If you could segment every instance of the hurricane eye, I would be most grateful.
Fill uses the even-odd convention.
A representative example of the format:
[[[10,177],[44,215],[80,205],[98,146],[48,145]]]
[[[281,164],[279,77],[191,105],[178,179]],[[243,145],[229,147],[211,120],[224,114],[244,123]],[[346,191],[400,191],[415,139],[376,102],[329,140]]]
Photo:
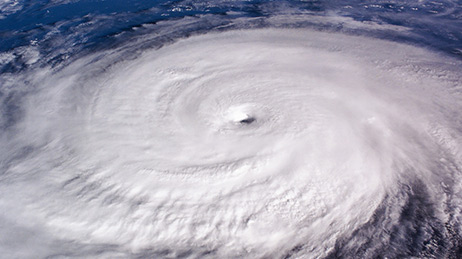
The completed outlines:
[[[257,120],[253,117],[249,117],[244,119],[243,119],[238,122],[241,124],[251,124]]]

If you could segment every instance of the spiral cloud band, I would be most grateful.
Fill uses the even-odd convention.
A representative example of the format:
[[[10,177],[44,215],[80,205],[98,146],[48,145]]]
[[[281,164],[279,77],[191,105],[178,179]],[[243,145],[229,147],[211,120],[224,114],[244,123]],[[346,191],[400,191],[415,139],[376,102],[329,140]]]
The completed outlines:
[[[12,244],[22,243],[29,247],[22,256],[152,257],[231,258],[253,257],[294,258],[401,256],[455,256],[460,247],[461,217],[462,106],[460,61],[425,49],[383,40],[303,29],[254,29],[198,35],[109,64],[112,57],[117,57],[119,49],[93,54],[72,62],[61,70],[40,69],[27,79],[37,87],[23,102],[23,117],[2,140],[9,152],[1,158],[8,161],[1,191],[0,206],[3,228],[10,230],[8,255],[16,256],[19,249]]]

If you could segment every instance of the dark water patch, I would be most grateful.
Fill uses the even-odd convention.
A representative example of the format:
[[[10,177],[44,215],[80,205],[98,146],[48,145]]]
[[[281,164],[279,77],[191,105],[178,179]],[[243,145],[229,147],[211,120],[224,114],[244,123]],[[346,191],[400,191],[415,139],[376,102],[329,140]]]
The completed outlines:
[[[411,257],[424,258],[447,258],[457,253],[458,247],[452,243],[459,241],[451,240],[444,222],[435,216],[435,206],[431,201],[431,195],[423,183],[418,180],[410,185],[401,185],[401,190],[395,197],[391,196],[386,197],[374,214],[371,220],[353,232],[350,236],[337,240],[334,250],[326,258],[407,258]]]

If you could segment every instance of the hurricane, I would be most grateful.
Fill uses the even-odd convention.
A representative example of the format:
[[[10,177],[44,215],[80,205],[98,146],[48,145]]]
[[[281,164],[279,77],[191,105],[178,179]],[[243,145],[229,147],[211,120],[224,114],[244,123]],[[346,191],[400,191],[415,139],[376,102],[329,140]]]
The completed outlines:
[[[0,251],[1,258],[461,258],[462,252],[462,11],[460,1],[350,1],[139,1],[135,3],[120,1],[3,1],[0,5]]]

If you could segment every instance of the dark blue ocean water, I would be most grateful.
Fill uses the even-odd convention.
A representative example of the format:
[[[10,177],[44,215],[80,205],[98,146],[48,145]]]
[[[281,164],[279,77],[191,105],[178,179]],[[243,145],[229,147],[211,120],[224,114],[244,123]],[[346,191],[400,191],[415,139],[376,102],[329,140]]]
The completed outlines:
[[[284,26],[291,27],[310,26],[337,31],[352,31],[399,41],[409,41],[445,51],[457,55],[462,55],[462,1],[283,1],[102,1],[94,0],[70,1],[7,1],[2,4],[0,12],[0,52],[14,53],[14,59],[2,59],[2,71],[14,72],[24,66],[24,56],[16,49],[21,47],[36,46],[42,56],[55,62],[81,51],[90,52],[94,49],[107,48],[141,34],[152,32],[145,29],[146,25],[154,25],[160,22],[181,24],[184,19],[186,24],[197,23],[193,28],[176,28],[169,37],[175,38],[199,31],[203,32],[228,26],[243,27],[269,26],[264,19],[279,15],[289,15],[297,18],[296,22],[287,22]],[[319,24],[309,18],[314,16],[349,18],[360,23],[375,23],[379,25],[395,25],[408,29],[405,33],[401,30],[397,31],[393,29],[376,31],[369,29],[348,28],[348,20],[324,22]],[[247,24],[233,25],[235,19],[254,18]],[[151,30],[156,30],[155,26],[150,26]]]

